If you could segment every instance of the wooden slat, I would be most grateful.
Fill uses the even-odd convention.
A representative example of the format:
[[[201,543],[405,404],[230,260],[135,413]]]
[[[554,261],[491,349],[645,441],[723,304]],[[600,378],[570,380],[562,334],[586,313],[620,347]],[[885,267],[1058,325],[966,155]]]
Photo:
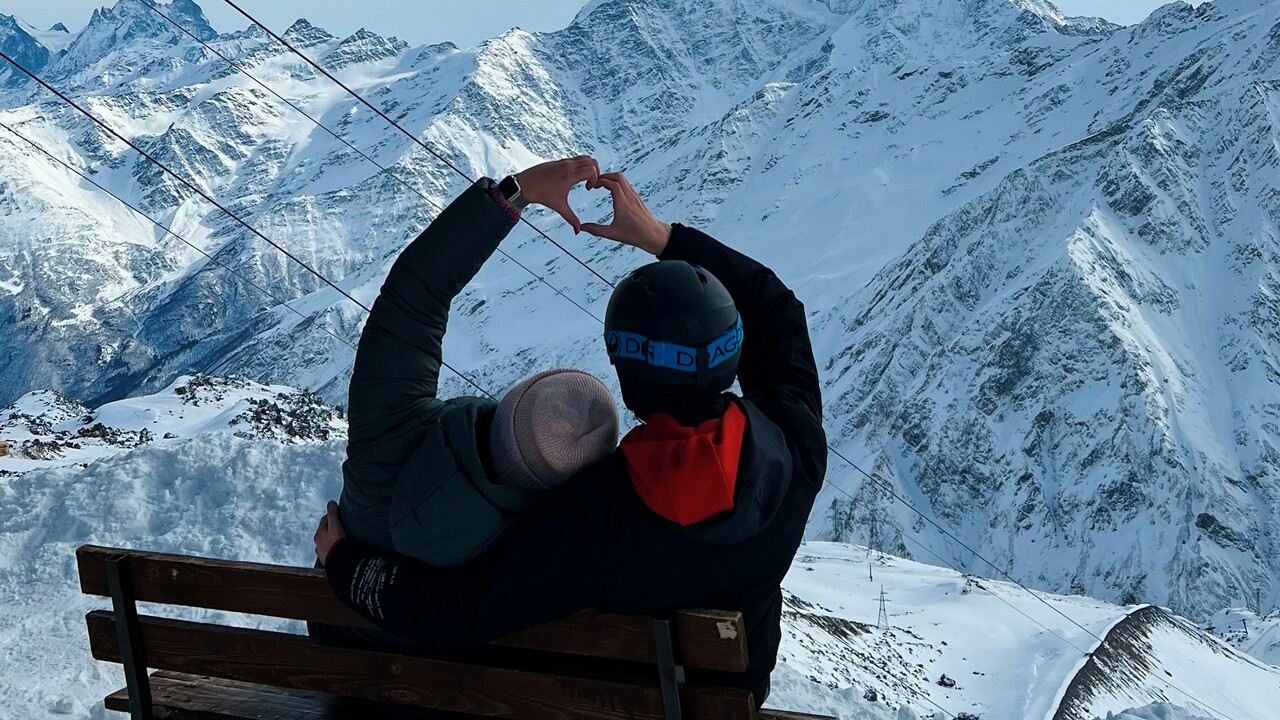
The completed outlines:
[[[767,709],[763,709],[759,711],[759,720],[840,720],[835,716],[825,716],[787,711]]]
[[[367,720],[367,712],[337,701],[331,696],[283,689],[206,677],[159,671],[150,677],[155,714],[168,720],[260,720],[267,717],[273,720]],[[127,687],[105,697],[105,709],[126,713],[130,711]]]
[[[369,702],[341,698],[328,694],[289,690],[263,685],[164,671],[151,674],[153,706],[157,716],[170,720],[373,720],[384,720],[382,716],[373,712]],[[406,707],[393,717],[411,717],[415,720],[466,720],[472,716]],[[126,687],[106,697],[104,703],[107,710],[129,713],[128,692]]]
[[[101,547],[86,545],[76,551],[82,592],[107,597],[106,559],[115,553],[127,553],[138,601],[220,610],[362,628],[373,626],[334,597],[321,570],[299,568]],[[656,657],[649,618],[588,612],[559,622],[517,633],[495,643],[503,646],[633,662],[655,663]],[[746,639],[740,612],[684,611],[676,615],[676,633],[682,662],[691,669],[743,672],[748,664]]]
[[[159,670],[150,677],[155,708],[162,710],[158,715],[173,720],[370,720],[370,708],[355,702],[347,702],[332,695],[280,689],[268,686]],[[759,720],[839,720],[835,717],[766,709],[759,712]],[[127,689],[122,689],[104,699],[107,710],[129,712]],[[412,715],[420,720],[461,720],[468,716],[413,710]]]
[[[76,554],[82,593],[109,597],[106,575],[106,560],[114,554],[127,554],[136,600],[177,606],[211,609],[369,629],[375,626],[345,606],[333,595],[322,570],[223,560],[85,545],[79,548]]]
[[[165,619],[140,617],[141,634],[147,666],[153,668],[299,690],[386,701],[484,716],[536,720],[660,720],[663,716],[661,693],[654,683],[574,677],[472,665],[361,650],[338,649],[302,636]],[[748,690],[691,685],[686,694],[689,717],[722,720],[754,720],[757,713]],[[96,659],[119,663],[120,655],[114,615],[106,611],[93,611],[87,617],[91,649]]]
[[[512,634],[494,643],[507,647],[550,651],[646,663],[656,663],[656,653],[650,617],[614,615],[591,611],[587,611],[565,620]],[[730,672],[744,672],[748,666],[748,655],[741,613],[705,610],[679,612],[675,617],[675,633],[682,663],[689,668]]]

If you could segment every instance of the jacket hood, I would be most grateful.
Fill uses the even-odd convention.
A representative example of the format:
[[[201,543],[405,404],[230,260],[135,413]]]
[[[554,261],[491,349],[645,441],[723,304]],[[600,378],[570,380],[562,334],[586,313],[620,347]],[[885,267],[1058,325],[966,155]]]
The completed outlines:
[[[674,528],[700,543],[739,543],[759,533],[775,517],[791,480],[791,458],[781,431],[748,402],[733,397],[724,416],[693,427],[681,426],[668,416],[652,415],[648,424],[631,431],[620,446],[634,488],[645,505]]]
[[[534,506],[539,494],[535,491],[497,484],[487,477],[476,430],[489,424],[480,419],[495,412],[496,404],[484,399],[460,398],[449,401],[399,475],[391,501],[389,519],[393,550],[436,566],[453,566],[469,561],[488,549],[518,518]]]

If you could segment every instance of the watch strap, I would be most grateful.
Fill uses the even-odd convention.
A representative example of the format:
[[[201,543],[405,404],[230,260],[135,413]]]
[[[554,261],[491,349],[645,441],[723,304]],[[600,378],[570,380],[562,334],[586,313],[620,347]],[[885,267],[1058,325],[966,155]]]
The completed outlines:
[[[514,175],[508,175],[498,183],[499,188],[507,201],[518,208],[523,209],[528,206],[529,202],[524,196],[518,181]]]
[[[520,220],[523,211],[520,208],[508,201],[500,189],[498,183],[488,180],[487,192],[494,201],[503,211],[513,223]]]

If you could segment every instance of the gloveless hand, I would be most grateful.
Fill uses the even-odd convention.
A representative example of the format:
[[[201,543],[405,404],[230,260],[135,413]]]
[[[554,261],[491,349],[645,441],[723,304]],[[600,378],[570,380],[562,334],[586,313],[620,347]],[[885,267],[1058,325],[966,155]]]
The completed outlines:
[[[582,155],[577,157],[542,163],[517,174],[523,196],[531,203],[539,204],[554,210],[572,226],[576,235],[582,228],[582,223],[568,204],[568,195],[571,189],[579,183],[587,182],[589,187],[599,176],[599,163],[589,155]]]
[[[587,188],[604,187],[610,191],[614,207],[614,218],[610,224],[585,223],[581,228],[594,235],[637,247],[656,256],[665,251],[671,232],[671,226],[655,217],[622,173],[604,173],[593,181],[587,181]]]
[[[326,514],[320,520],[314,539],[317,557],[322,564],[327,560],[328,556],[334,545],[347,536],[338,515],[338,503],[329,500],[326,510]]]

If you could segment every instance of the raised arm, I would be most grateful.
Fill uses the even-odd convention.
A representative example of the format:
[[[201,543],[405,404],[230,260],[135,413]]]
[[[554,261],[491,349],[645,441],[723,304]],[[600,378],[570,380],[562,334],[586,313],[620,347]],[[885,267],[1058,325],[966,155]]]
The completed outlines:
[[[803,404],[817,418],[821,418],[821,395],[804,306],[769,268],[698,230],[675,223],[665,247],[658,257],[662,260],[681,260],[703,267],[723,283],[734,299],[744,326],[742,351],[738,371],[739,381],[745,395],[763,394]]]
[[[771,270],[753,259],[692,228],[664,223],[656,219],[623,175],[608,172],[587,186],[609,188],[614,202],[614,220],[610,225],[586,224],[582,228],[593,234],[637,247],[666,260],[676,259],[699,265],[717,277],[731,293],[745,327],[738,376],[745,395],[756,402],[783,429],[793,447],[801,450],[809,470],[805,476],[819,480],[825,475],[826,452],[820,386],[803,304]]]
[[[390,271],[367,320],[357,352],[349,393],[350,442],[353,447],[364,441],[376,439],[411,416],[421,413],[436,397],[442,361],[442,346],[452,300],[471,280],[516,224],[516,218],[509,214],[489,192],[490,179],[482,178],[457,197],[401,254]]]
[[[596,179],[599,167],[594,159],[584,156],[539,164],[517,175],[522,197],[509,204],[490,178],[481,178],[457,198],[402,252],[390,271],[366,323],[358,349],[349,393],[349,448],[358,452],[362,443],[373,441],[421,412],[435,400],[442,363],[442,345],[452,301],[472,279],[518,221],[520,202],[541,204],[558,212],[578,230],[580,224],[567,203],[568,192],[575,184]]]

